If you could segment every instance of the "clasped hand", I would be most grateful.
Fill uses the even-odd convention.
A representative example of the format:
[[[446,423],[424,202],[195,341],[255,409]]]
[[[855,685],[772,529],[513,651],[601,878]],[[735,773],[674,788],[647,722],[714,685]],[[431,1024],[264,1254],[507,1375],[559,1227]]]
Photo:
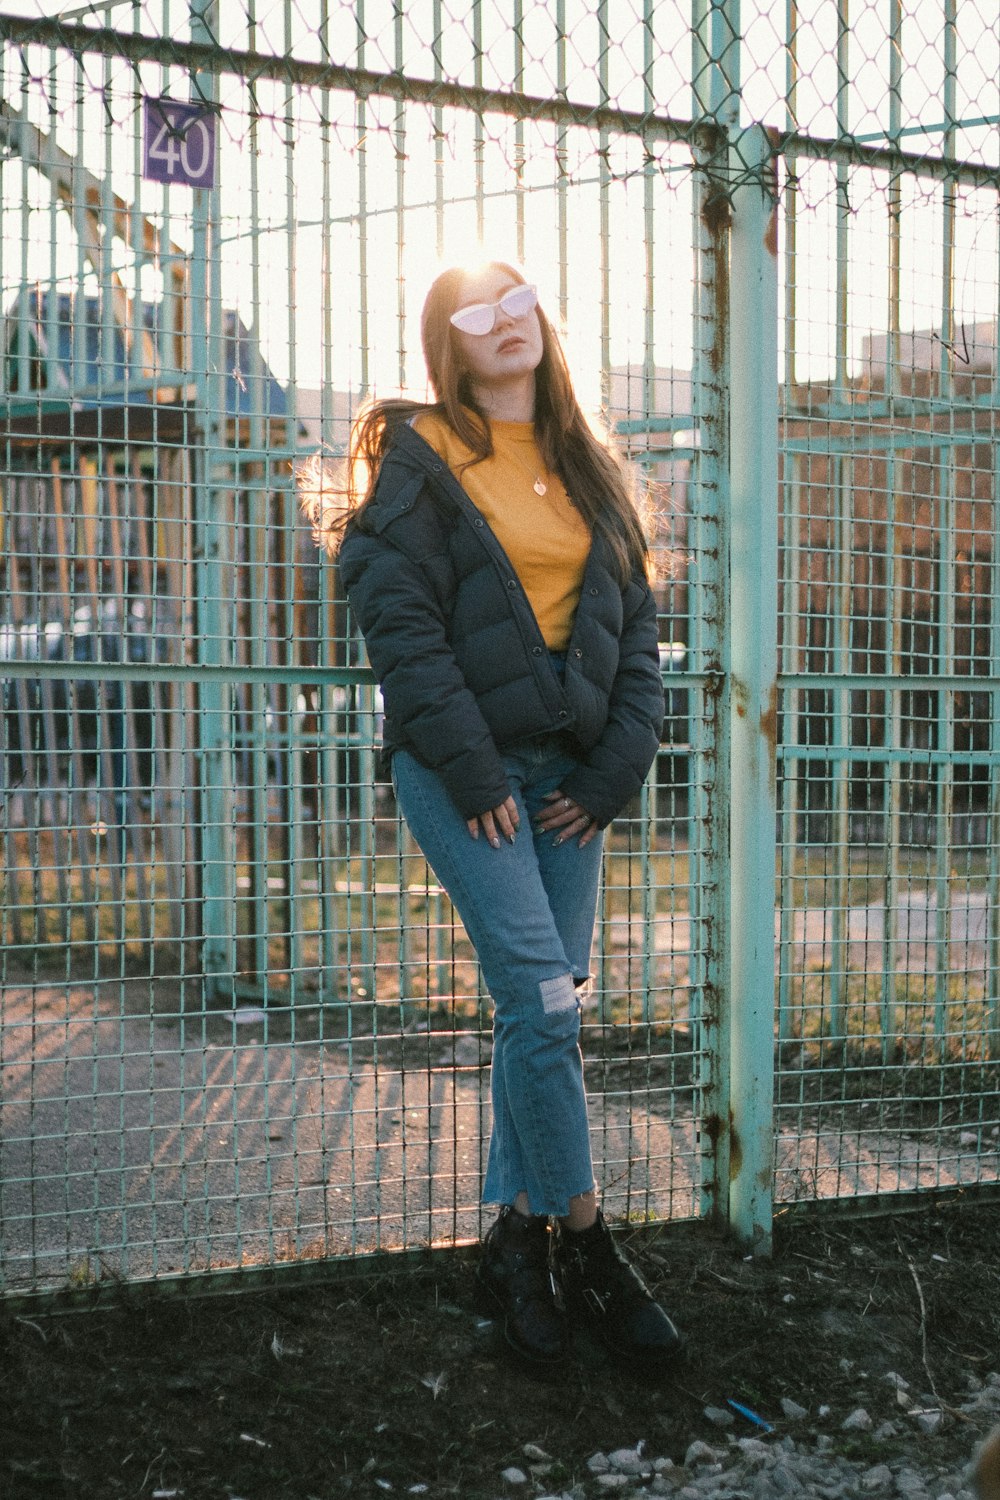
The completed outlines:
[[[558,845],[576,835],[581,848],[598,833],[597,823],[586,810],[559,789],[546,795],[547,806],[536,816],[535,823],[540,832],[555,832],[554,844]],[[481,829],[493,848],[500,848],[502,836],[513,844],[520,821],[517,806],[512,796],[508,796],[500,805],[466,821],[471,836],[477,840]]]

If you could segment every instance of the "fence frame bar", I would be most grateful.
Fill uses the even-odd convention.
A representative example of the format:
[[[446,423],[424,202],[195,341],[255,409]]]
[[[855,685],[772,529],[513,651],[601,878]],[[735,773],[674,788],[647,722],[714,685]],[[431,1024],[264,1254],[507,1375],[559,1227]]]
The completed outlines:
[[[774,884],[776,829],[778,503],[777,204],[770,136],[760,126],[742,130],[732,144],[733,169],[747,178],[732,194],[731,281],[742,293],[729,301],[731,384],[729,435],[730,493],[730,652],[731,656],[730,781],[741,793],[730,798],[730,1095],[731,1143],[729,1221],[738,1237],[760,1254],[769,1252],[772,1232],[775,963]]]

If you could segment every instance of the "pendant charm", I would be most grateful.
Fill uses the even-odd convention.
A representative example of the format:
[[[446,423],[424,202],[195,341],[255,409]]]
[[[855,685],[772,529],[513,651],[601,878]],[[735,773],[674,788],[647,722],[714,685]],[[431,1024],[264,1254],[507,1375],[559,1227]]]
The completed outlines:
[[[547,491],[547,486],[540,477],[537,477],[534,483],[533,488],[535,493],[540,496],[544,496]]]

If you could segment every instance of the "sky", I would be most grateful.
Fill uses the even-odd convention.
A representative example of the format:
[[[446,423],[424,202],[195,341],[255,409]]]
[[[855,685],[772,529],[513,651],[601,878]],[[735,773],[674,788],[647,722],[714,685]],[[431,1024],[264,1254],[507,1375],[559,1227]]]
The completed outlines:
[[[564,331],[583,399],[598,405],[607,365],[686,370],[692,361],[694,272],[691,157],[686,145],[616,136],[449,110],[300,89],[259,81],[252,97],[243,79],[221,77],[219,228],[224,300],[256,331],[274,374],[304,387],[423,389],[417,325],[422,294],[440,263],[491,256],[521,260]],[[476,80],[475,37],[482,38],[481,82],[547,96],[562,82],[573,100],[688,117],[692,106],[688,6],[657,1],[652,31],[643,25],[640,0],[607,0],[608,34],[603,43],[592,0],[563,0],[564,28],[557,32],[558,4],[523,2],[518,47],[510,27],[515,0],[444,6],[437,64],[433,0],[410,0],[397,26],[390,0],[364,0],[364,49],[358,48],[357,7],[330,2],[327,44],[332,61],[385,71],[402,59],[413,76]],[[850,371],[858,372],[865,339],[882,333],[888,320],[889,175],[853,168],[845,180],[825,163],[797,161],[782,177],[780,276],[784,293],[794,287],[796,377],[828,379],[838,351],[838,245],[846,255],[847,322],[839,338]],[[83,67],[35,48],[7,58],[3,95],[88,169],[186,253],[192,245],[195,197],[189,188],[143,182],[138,175],[141,94],[188,98],[189,80],[180,70],[89,57]],[[742,75],[744,116],[832,138],[841,125],[879,145],[890,128],[888,0],[853,1],[838,74],[836,0],[804,0],[797,6],[795,111],[786,102],[789,51],[773,22],[787,7],[744,0]],[[998,239],[995,194],[958,188],[949,225],[941,185],[908,175],[900,184],[900,325],[906,329],[940,328],[949,305],[958,323],[996,319]],[[1000,118],[1000,21],[984,0],[905,0],[897,124],[907,150],[939,152],[945,143],[945,4],[957,6],[949,102],[959,120]],[[68,214],[53,206],[49,183],[15,157],[0,166],[0,289],[8,308],[26,280],[78,284],[84,269]],[[228,45],[320,57],[320,42],[301,18],[320,7],[283,0],[220,0],[219,33]],[[186,35],[187,6],[177,0],[127,0],[93,15],[125,29]],[[953,153],[996,163],[998,125],[959,129],[950,140]],[[126,246],[115,242],[109,252],[126,286],[156,299],[164,278],[150,265],[137,272]],[[3,0],[7,13],[81,19],[86,6]],[[795,262],[785,255],[794,214]]]

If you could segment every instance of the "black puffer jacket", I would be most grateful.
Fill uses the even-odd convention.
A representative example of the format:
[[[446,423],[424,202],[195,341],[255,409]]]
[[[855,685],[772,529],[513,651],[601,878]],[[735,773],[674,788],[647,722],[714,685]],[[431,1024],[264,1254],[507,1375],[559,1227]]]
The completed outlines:
[[[382,465],[375,495],[358,520],[349,524],[339,555],[340,575],[385,699],[385,750],[405,748],[439,774],[462,816],[468,819],[501,804],[510,792],[501,757],[501,748],[527,737],[563,731],[580,763],[563,782],[563,790],[605,826],[641,786],[657,749],[663,714],[655,603],[645,580],[634,579],[624,591],[613,576],[604,544],[597,538],[590,552],[568,651],[564,684],[555,674],[530,604],[506,555],[487,522],[436,452],[406,425]]]

